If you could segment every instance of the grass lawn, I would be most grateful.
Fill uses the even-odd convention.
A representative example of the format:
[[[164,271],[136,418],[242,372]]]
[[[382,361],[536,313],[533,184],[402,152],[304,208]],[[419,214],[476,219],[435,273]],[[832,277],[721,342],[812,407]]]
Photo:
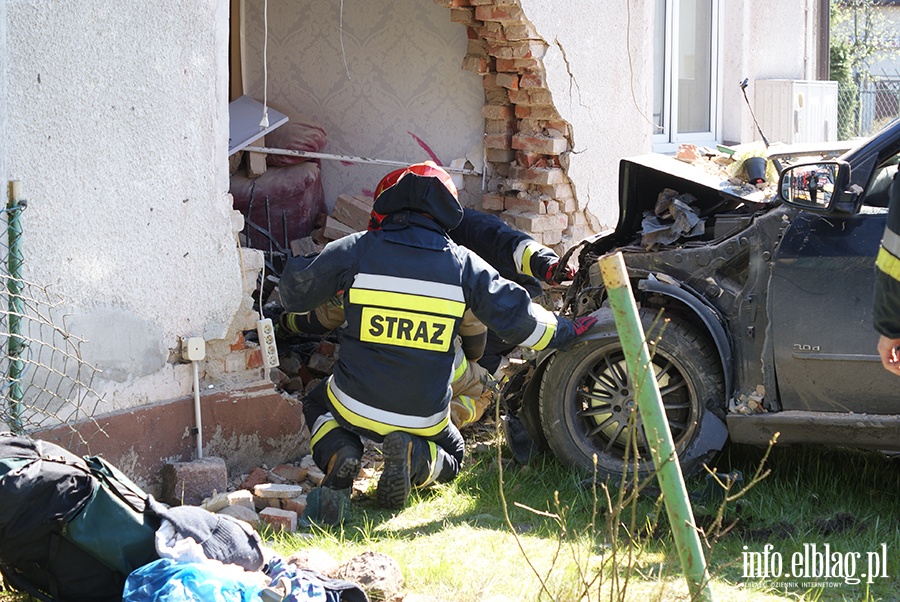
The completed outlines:
[[[491,452],[471,455],[456,482],[413,494],[407,508],[394,514],[374,507],[374,494],[353,497],[351,517],[340,527],[312,530],[311,536],[272,536],[268,543],[285,555],[300,548],[319,547],[341,562],[370,549],[392,556],[402,566],[406,591],[448,601],[517,600],[690,600],[662,507],[654,496],[643,496],[611,519],[603,490],[584,485],[582,476],[562,467],[550,454],[525,467],[507,466],[502,473],[511,530],[501,500],[496,456]],[[727,507],[719,537],[708,537],[707,557],[715,600],[899,600],[900,594],[900,475],[897,462],[880,454],[836,449],[788,447],[774,449],[765,464],[772,473]],[[762,450],[732,446],[717,459],[718,471],[741,470],[748,481],[762,458]],[[717,508],[693,504],[699,525],[709,525]],[[884,558],[888,561],[871,583],[860,576]],[[707,481],[703,475],[688,480],[689,491],[703,490]],[[794,560],[802,576],[788,578]],[[611,524],[620,525],[614,542]],[[781,560],[781,578],[770,575],[778,569]],[[829,574],[820,566],[828,558]],[[761,576],[763,568],[770,569],[769,578]]]
[[[304,548],[321,548],[340,563],[368,550],[388,554],[398,562],[405,578],[404,595],[407,600],[469,601],[590,600],[658,601],[691,600],[659,498],[648,494],[610,514],[603,489],[585,485],[582,475],[562,467],[549,453],[524,468],[504,462],[502,490],[507,503],[504,511],[495,447],[470,455],[457,481],[413,494],[405,510],[391,514],[374,506],[374,483],[353,498],[349,517],[342,525],[293,534],[265,533],[266,543],[285,556]],[[707,528],[706,553],[716,602],[741,600],[892,601],[900,599],[900,473],[898,461],[876,453],[809,447],[775,447],[765,464],[772,473],[725,508],[724,520],[716,535],[708,529],[718,505],[695,502],[693,506],[698,525]],[[754,448],[730,446],[715,461],[718,472],[741,470],[748,482],[764,453]],[[688,480],[689,491],[701,491],[708,484],[704,474]],[[0,600],[12,602],[26,598],[0,592]],[[805,569],[808,576],[786,577],[785,573]],[[781,577],[761,576],[763,568],[775,573],[780,567]],[[878,577],[870,579],[861,575],[878,567]],[[828,560],[828,574],[813,559]],[[873,566],[884,557],[887,567]]]

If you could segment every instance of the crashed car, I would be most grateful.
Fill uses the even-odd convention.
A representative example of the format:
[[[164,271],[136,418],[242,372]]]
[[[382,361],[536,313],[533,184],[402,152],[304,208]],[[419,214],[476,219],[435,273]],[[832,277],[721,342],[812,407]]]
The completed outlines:
[[[597,261],[598,257],[621,250],[652,352],[652,363],[680,462],[687,473],[697,470],[730,439],[734,442],[765,445],[779,432],[778,443],[830,444],[882,450],[900,450],[900,380],[883,369],[876,351],[877,335],[872,326],[874,260],[886,223],[887,207],[900,155],[900,120],[837,158],[772,157],[782,165],[781,178],[771,197],[734,188],[730,183],[672,157],[651,155],[621,161],[619,175],[620,218],[614,232],[584,241],[570,251],[578,253],[579,271],[563,298],[561,312],[575,316],[596,312],[599,321],[589,334],[568,349],[537,357],[521,369],[519,390],[509,396],[521,422],[538,446],[551,449],[564,463],[589,470],[611,475],[652,469],[632,386]],[[663,220],[656,211],[663,195],[674,196],[688,209],[679,213],[670,201]],[[671,226],[667,236],[660,236],[660,223]]]

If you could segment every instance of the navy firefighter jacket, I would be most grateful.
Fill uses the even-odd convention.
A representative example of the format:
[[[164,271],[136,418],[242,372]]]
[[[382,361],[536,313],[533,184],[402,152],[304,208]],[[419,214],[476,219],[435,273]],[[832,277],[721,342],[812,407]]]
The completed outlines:
[[[539,243],[523,232],[510,227],[497,217],[493,215],[466,208],[459,226],[449,231],[450,238],[458,244],[466,247],[488,261],[502,276],[523,286],[534,299],[544,293],[540,281],[545,280],[548,269],[560,259],[550,248]]]
[[[449,239],[441,225],[416,212],[402,211],[387,216],[380,230],[353,234],[332,242],[315,258],[290,258],[279,283],[283,305],[290,311],[310,311],[341,291],[347,324],[343,334],[340,355],[327,390],[334,418],[348,426],[384,435],[399,428],[424,437],[435,435],[449,424],[450,385],[454,359],[453,341],[467,306],[480,321],[508,341],[537,349],[562,346],[575,336],[572,323],[532,303],[524,288],[502,277],[479,256]]]

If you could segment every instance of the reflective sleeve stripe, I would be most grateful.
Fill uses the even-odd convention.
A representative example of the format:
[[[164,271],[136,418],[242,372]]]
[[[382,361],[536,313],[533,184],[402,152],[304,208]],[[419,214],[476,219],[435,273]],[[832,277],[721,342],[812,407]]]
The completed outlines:
[[[476,415],[476,406],[475,401],[471,397],[464,395],[459,395],[451,401],[451,403],[464,409],[469,414],[456,426],[460,428],[469,424],[473,421]]]
[[[462,318],[466,308],[465,303],[457,301],[413,294],[363,289],[354,287],[350,288],[349,299],[351,304],[382,307],[396,309],[403,309]]]
[[[397,277],[374,274],[361,273],[356,275],[353,286],[358,288],[418,295],[461,302],[465,302],[464,294],[461,286],[424,280]]]
[[[311,450],[319,440],[321,440],[327,433],[340,426],[330,412],[322,415],[317,419],[313,427],[310,443]]]
[[[461,378],[467,369],[467,360],[464,353],[459,346],[456,350],[456,355],[454,359],[454,370],[451,382],[455,382]]]
[[[886,249],[883,245],[879,250],[876,260],[876,265],[878,269],[888,276],[897,281],[900,281],[900,258],[899,258]]]
[[[327,388],[328,395],[335,411],[346,421],[351,425],[377,433],[381,435],[385,435],[399,428],[411,434],[426,437],[437,435],[450,423],[449,406],[442,411],[426,417],[401,414],[375,408],[362,403],[340,390],[334,382],[334,378],[330,376]]]
[[[532,310],[537,319],[537,323],[533,332],[519,345],[542,351],[549,344],[555,333],[557,322],[556,316],[551,312],[536,304],[532,304]]]
[[[897,233],[889,229],[885,229],[881,245],[886,250],[896,257],[900,257],[900,234]]]
[[[425,482],[420,485],[416,485],[417,488],[424,487],[434,482],[443,470],[443,456],[439,454],[435,443],[431,441],[428,441],[429,451],[429,465],[431,468],[430,473]]]
[[[541,250],[544,246],[533,240],[523,240],[516,248],[514,252],[514,259],[517,271],[522,274],[534,277],[531,267],[530,262],[532,255]]]

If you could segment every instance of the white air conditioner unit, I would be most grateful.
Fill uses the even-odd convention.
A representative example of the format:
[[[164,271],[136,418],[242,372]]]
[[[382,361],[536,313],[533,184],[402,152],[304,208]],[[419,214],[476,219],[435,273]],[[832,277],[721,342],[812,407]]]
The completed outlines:
[[[837,140],[837,117],[838,83],[831,81],[819,81],[773,79],[755,81],[755,93],[754,112],[762,130],[770,142],[781,142],[787,144],[829,142]]]

